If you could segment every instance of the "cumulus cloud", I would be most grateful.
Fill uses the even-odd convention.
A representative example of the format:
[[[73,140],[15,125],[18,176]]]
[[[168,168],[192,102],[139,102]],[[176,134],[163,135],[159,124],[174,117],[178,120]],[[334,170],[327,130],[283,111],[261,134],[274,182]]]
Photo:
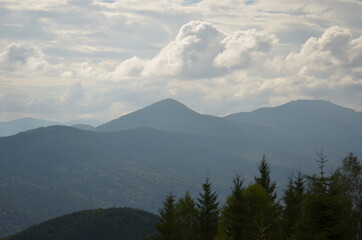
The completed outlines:
[[[222,53],[218,54],[214,61],[214,64],[219,67],[225,67],[229,68],[236,67],[246,67],[253,63],[257,59],[263,56],[270,50],[272,45],[278,42],[276,36],[269,34],[264,31],[259,31],[255,29],[244,31],[240,31],[235,33],[231,36],[226,37],[222,42],[224,46]]]
[[[269,52],[273,44],[277,43],[277,39],[275,35],[268,34],[264,31],[259,31],[255,29],[237,32],[230,36],[219,30],[210,23],[198,21],[192,21],[182,26],[175,39],[165,47],[153,58],[149,60],[144,60],[134,57],[123,62],[117,68],[114,73],[117,76],[141,76],[145,77],[154,76],[158,76],[175,77],[179,79],[198,79],[214,77],[227,74],[232,70],[236,68],[244,68],[251,65],[257,61],[263,61],[262,57]]]
[[[146,61],[135,56],[131,58],[124,61],[117,67],[113,73],[113,75],[117,77],[132,76],[139,76],[142,72],[145,65]]]
[[[13,42],[0,49],[0,68],[4,71],[14,71],[23,69],[28,70],[38,70],[42,68],[46,63],[44,55],[39,49],[35,47],[28,44],[22,44]]]
[[[218,73],[212,67],[213,60],[222,50],[222,46],[221,42],[225,35],[209,23],[196,21],[194,21],[182,26],[174,41],[170,42],[165,48],[161,50],[159,54],[147,63],[144,70],[143,75],[150,75],[180,76],[182,78],[197,78],[210,77]]]
[[[287,65],[296,71],[300,71],[301,74],[305,74],[317,77],[318,78],[329,78],[338,72],[347,70],[352,74],[353,70],[348,68],[361,66],[362,46],[361,42],[362,36],[353,40],[351,32],[347,29],[335,26],[326,29],[322,35],[318,38],[313,37],[308,39],[303,45],[300,52],[291,52],[286,58]]]
[[[0,104],[4,113],[19,114],[23,111],[29,113],[34,112],[43,115],[50,112],[52,118],[72,118],[78,114],[95,116],[106,120],[119,114],[129,112],[166,97],[173,97],[201,112],[220,115],[243,110],[251,110],[257,107],[281,104],[293,99],[304,98],[321,98],[361,110],[362,68],[362,39],[359,15],[362,10],[362,4],[356,0],[325,0],[317,1],[307,0],[302,2],[295,0],[257,1],[171,0],[100,0],[84,1],[52,0],[48,1],[36,0],[24,1],[0,0],[4,23],[0,25],[0,77]]]

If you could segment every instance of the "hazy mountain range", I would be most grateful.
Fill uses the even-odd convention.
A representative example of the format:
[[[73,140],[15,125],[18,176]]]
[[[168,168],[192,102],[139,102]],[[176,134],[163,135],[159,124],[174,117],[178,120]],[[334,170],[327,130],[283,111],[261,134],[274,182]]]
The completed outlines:
[[[93,130],[95,125],[99,124],[99,121],[93,120],[89,120],[85,122],[85,120],[74,120],[65,122],[61,122],[51,121],[33,118],[27,117],[28,118],[23,118],[9,121],[1,122],[0,123],[0,137],[9,136],[25,131],[41,127],[45,127],[57,125],[64,125],[86,130]]]
[[[223,118],[200,114],[171,99],[166,99],[134,112],[94,128],[84,125],[77,125],[78,128],[65,126],[53,126],[26,131],[12,136],[0,138],[0,237],[10,234],[41,221],[77,210],[100,207],[125,206],[156,212],[160,207],[164,197],[171,189],[177,196],[189,189],[195,196],[206,176],[210,177],[214,188],[220,195],[221,201],[229,192],[232,178],[235,173],[240,173],[247,183],[257,171],[257,164],[265,153],[271,164],[272,175],[278,182],[279,188],[282,188],[292,170],[300,169],[305,172],[315,171],[315,152],[323,146],[323,150],[330,160],[328,168],[337,167],[342,159],[348,152],[353,151],[358,155],[362,156],[362,113],[323,101],[294,101],[278,107],[260,109],[247,113],[236,113]]]

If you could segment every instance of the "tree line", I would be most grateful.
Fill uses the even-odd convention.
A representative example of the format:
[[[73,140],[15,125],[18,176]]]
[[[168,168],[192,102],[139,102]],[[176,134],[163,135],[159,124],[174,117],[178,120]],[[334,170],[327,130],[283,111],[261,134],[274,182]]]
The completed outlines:
[[[209,177],[202,185],[202,191],[196,199],[192,198],[187,191],[182,197],[177,200],[171,191],[167,196],[160,211],[160,219],[156,225],[157,233],[148,239],[173,240],[319,240],[362,240],[362,234],[362,167],[358,157],[351,153],[343,159],[340,167],[330,174],[326,174],[324,169],[327,159],[322,151],[317,153],[317,159],[319,170],[319,174],[306,175],[299,172],[291,177],[281,197],[277,199],[276,188],[276,182],[271,179],[269,163],[264,155],[258,167],[259,173],[252,182],[246,185],[238,174],[234,176],[231,191],[224,204],[220,206],[217,193],[213,191]]]

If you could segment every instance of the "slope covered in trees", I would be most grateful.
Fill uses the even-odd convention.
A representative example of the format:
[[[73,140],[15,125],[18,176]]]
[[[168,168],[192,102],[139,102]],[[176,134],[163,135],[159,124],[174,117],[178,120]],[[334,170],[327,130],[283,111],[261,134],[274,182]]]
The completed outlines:
[[[79,240],[136,240],[153,234],[155,230],[154,224],[159,220],[156,215],[139,210],[127,208],[111,208],[109,209],[102,209],[86,210],[74,213],[53,219],[31,227],[21,232],[3,239],[4,240],[30,240],[34,239],[39,240],[70,240],[74,239]]]
[[[187,239],[191,235],[196,240],[328,240],[360,240],[362,231],[361,224],[362,166],[358,158],[352,152],[344,158],[340,167],[329,175],[325,173],[325,164],[327,159],[323,152],[319,152],[316,159],[319,164],[319,174],[303,175],[299,172],[296,176],[292,176],[280,201],[276,200],[275,190],[275,182],[271,181],[268,163],[264,155],[259,167],[259,175],[255,177],[254,181],[245,186],[239,175],[234,176],[231,192],[223,206],[218,209],[218,202],[216,193],[211,191],[211,185],[208,178],[202,186],[203,191],[197,200],[200,204],[190,204],[188,209],[180,208],[184,203],[187,196],[188,202],[193,203],[193,199],[186,193],[185,197],[176,202],[172,192],[168,195],[161,210],[160,220],[157,226],[158,233],[154,234],[153,239],[171,239],[176,240]],[[190,226],[183,219],[191,213],[194,224]],[[186,227],[189,231],[183,231]]]
[[[323,145],[327,155],[331,156],[330,165],[335,167],[346,152],[354,151],[361,156],[362,128],[361,113],[325,102],[311,101],[298,101],[278,107],[248,113],[242,118],[223,118],[200,114],[171,99],[167,99],[103,125],[95,131],[88,131],[62,126],[55,126],[31,130],[8,137],[0,137],[0,238],[45,220],[79,210],[102,207],[123,206],[139,208],[156,213],[166,191],[172,186],[179,186],[174,194],[181,193],[187,190],[193,195],[198,192],[198,185],[208,172],[212,177],[214,189],[218,194],[220,200],[224,201],[229,192],[230,175],[235,174],[235,169],[239,169],[243,179],[251,180],[257,171],[256,161],[265,153],[271,159],[270,166],[273,180],[278,184],[273,194],[279,191],[287,181],[287,176],[291,170],[301,166],[303,171],[310,173],[313,169],[313,154],[318,147]]]

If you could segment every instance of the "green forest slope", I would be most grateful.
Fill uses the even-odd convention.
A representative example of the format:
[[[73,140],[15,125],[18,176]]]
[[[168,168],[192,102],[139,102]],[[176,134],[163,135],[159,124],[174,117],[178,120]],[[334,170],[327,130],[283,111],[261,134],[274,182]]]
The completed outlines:
[[[127,208],[110,208],[108,209],[102,209],[86,210],[59,217],[53,219],[31,227],[21,232],[2,239],[5,240],[28,240],[32,239],[41,240],[99,240],[105,239],[110,240],[135,240],[150,235],[155,231],[154,227],[159,218],[155,215],[144,211]]]

